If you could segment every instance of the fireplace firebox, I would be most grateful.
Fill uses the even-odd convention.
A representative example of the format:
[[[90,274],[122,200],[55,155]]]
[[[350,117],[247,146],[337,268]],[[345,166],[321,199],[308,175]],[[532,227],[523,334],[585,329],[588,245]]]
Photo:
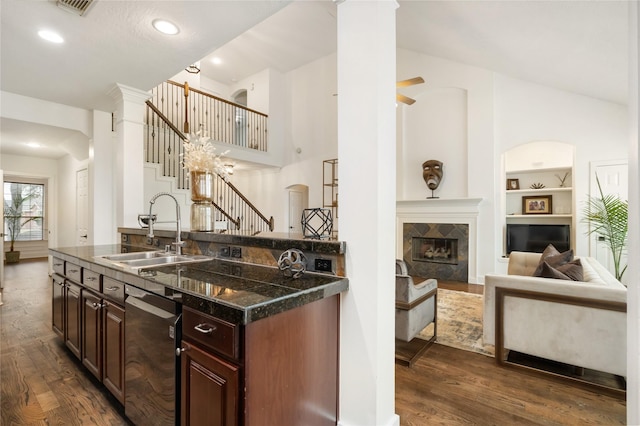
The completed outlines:
[[[407,264],[409,275],[432,278],[445,281],[468,282],[469,260],[469,225],[453,223],[425,223],[405,222],[402,229],[403,235],[403,253],[402,258]]]
[[[413,237],[411,242],[412,248],[412,260],[420,262],[428,262],[449,264],[458,265],[458,240],[449,238],[435,238]]]

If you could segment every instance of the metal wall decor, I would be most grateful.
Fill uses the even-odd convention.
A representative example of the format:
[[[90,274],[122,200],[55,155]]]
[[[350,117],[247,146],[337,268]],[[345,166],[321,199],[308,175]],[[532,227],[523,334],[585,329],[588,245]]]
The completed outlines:
[[[280,255],[278,262],[278,266],[285,276],[295,278],[299,278],[306,270],[306,257],[303,252],[297,249],[288,249]]]
[[[326,239],[330,238],[333,226],[332,214],[330,209],[322,208],[312,208],[310,209],[304,209],[302,215],[301,222],[303,233],[305,238],[309,238]]]

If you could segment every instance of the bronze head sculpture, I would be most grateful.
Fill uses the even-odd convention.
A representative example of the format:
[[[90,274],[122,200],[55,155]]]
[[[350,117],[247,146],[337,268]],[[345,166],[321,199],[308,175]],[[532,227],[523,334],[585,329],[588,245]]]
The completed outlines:
[[[435,160],[427,160],[422,164],[423,172],[423,178],[429,189],[433,191],[438,187],[442,178],[443,174],[442,168],[443,164],[441,161]]]

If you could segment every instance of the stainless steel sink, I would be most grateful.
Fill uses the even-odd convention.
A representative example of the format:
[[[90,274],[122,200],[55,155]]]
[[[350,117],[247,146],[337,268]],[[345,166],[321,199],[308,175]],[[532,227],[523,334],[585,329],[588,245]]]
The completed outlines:
[[[122,253],[113,255],[101,256],[100,257],[107,260],[116,261],[120,262],[125,261],[144,259],[149,259],[159,257],[164,257],[172,254],[161,251],[146,251],[144,252],[140,252]]]
[[[184,254],[180,255],[173,253],[161,251],[147,251],[145,252],[140,252],[124,253],[111,255],[97,256],[95,260],[101,260],[113,266],[125,269],[136,270],[161,266],[208,261],[212,257],[200,255],[188,255]]]

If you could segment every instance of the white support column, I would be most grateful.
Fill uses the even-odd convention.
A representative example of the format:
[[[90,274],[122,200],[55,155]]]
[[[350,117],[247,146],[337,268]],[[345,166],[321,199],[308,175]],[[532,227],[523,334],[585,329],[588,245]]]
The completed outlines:
[[[89,235],[88,244],[93,245],[118,243],[115,218],[116,210],[115,184],[116,180],[114,173],[114,132],[112,132],[112,117],[111,113],[93,110],[93,137],[90,142],[89,159],[89,179],[91,187],[90,193]]]
[[[145,101],[150,98],[150,93],[141,90],[118,84],[112,91],[112,95],[116,102],[116,123],[117,143],[115,159],[116,183],[116,210],[116,226],[134,227],[138,226],[137,215],[148,209],[144,195],[144,152],[143,147],[144,127],[143,122]]]
[[[367,1],[348,0],[338,5],[338,156],[340,163],[340,239],[346,241],[346,271],[351,288],[343,295],[341,313],[339,426],[375,425],[380,426],[399,425],[399,418],[395,413],[395,366],[394,362],[395,306],[394,264],[395,254],[396,150],[395,72],[396,68],[395,18],[396,2],[387,0]]]
[[[639,69],[640,43],[639,37],[640,9],[637,2],[628,2],[629,14],[629,97],[628,107],[630,143],[629,158],[629,205],[628,268],[626,272],[628,285],[627,306],[627,424],[634,425],[640,424],[640,265],[637,260],[640,259],[640,230],[637,225],[640,217],[640,185],[639,122],[640,74]]]

